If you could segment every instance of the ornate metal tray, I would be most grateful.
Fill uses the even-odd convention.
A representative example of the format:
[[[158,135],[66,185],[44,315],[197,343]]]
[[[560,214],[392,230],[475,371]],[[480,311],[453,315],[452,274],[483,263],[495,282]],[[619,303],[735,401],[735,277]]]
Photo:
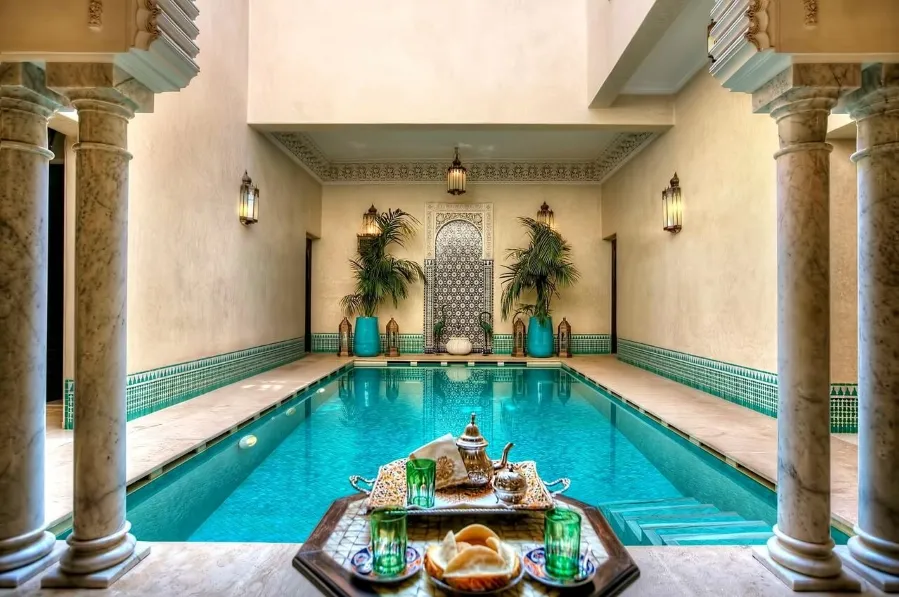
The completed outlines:
[[[494,514],[512,514],[524,511],[543,511],[551,509],[554,505],[554,497],[566,491],[570,485],[569,478],[563,478],[550,482],[544,482],[538,475],[535,462],[527,461],[517,463],[517,470],[526,478],[528,488],[526,497],[518,504],[506,504],[497,498],[492,487],[477,488],[453,487],[437,491],[435,508],[426,509],[406,505],[406,479],[405,466],[408,459],[402,458],[380,467],[377,478],[373,480],[354,475],[349,478],[350,483],[354,488],[368,496],[364,506],[366,512],[376,509],[387,508],[399,508],[406,509],[408,515],[442,515],[487,513]],[[561,488],[552,492],[550,488],[560,484]],[[370,490],[362,485],[370,485]]]

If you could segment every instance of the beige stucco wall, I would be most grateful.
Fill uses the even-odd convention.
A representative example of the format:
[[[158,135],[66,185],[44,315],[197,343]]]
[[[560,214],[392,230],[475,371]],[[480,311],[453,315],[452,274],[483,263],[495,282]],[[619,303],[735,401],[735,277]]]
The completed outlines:
[[[515,185],[479,184],[470,186],[463,203],[492,203],[494,207],[494,312],[497,333],[511,333],[511,323],[500,321],[500,280],[507,249],[524,246],[526,237],[516,217],[534,216],[544,200],[554,211],[558,230],[572,245],[574,262],[581,269],[582,279],[575,287],[562,291],[562,297],[553,303],[554,317],[560,322],[562,315],[568,318],[575,334],[609,333],[610,246],[601,238],[600,188],[594,185]],[[322,206],[322,239],[315,242],[313,250],[313,331],[317,333],[335,332],[343,316],[337,301],[354,288],[347,260],[354,254],[362,213],[373,203],[380,211],[399,208],[412,214],[422,222],[419,232],[407,248],[396,253],[424,264],[425,240],[424,221],[426,204],[430,202],[455,202],[440,185],[361,185],[357,186],[324,186]],[[423,333],[423,286],[419,284],[411,288],[410,297],[397,309],[387,305],[378,313],[383,327],[391,317],[396,317],[401,333]]]
[[[322,187],[259,133],[246,126],[248,9],[247,0],[200,1],[200,75],[180,93],[156,95],[155,113],[138,115],[129,127],[129,148],[134,156],[130,166],[128,317],[128,372],[132,372],[296,337],[304,334],[304,266],[306,237],[309,213],[316,213]],[[249,227],[240,225],[237,214],[239,188],[244,170],[248,170],[261,192],[259,223]]]
[[[305,0],[300,11],[296,0],[251,0],[250,89],[249,122],[256,124],[326,124],[365,123],[391,125],[448,123],[453,124],[587,124],[605,122],[656,122],[661,126],[670,126],[670,105],[663,101],[643,100],[632,110],[620,106],[614,111],[590,111],[587,102],[587,0],[457,0],[450,4],[414,0],[368,3],[351,0]]]
[[[619,337],[767,371],[776,371],[776,173],[773,155],[777,148],[777,126],[769,116],[752,114],[749,95],[728,92],[708,74],[701,71],[676,98],[676,126],[638,155],[603,185],[603,234],[618,236],[618,327]],[[848,162],[852,141],[836,143],[831,170],[832,200],[832,380],[840,382],[855,381],[855,167]],[[683,231],[675,236],[662,230],[661,193],[676,170],[684,193]]]
[[[849,158],[856,148],[854,140],[832,140],[834,149],[831,155],[831,190],[830,213],[831,247],[831,380],[836,383],[853,383],[857,382],[858,348],[858,335],[857,243],[857,181],[856,166]]]

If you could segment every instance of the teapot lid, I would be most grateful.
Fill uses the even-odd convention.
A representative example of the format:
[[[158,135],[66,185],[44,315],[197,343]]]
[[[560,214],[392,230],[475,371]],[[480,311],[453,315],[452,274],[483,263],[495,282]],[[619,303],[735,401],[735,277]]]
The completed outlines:
[[[461,448],[473,449],[486,447],[488,443],[482,435],[476,423],[476,413],[472,413],[470,422],[466,427],[463,433],[456,442],[456,445]]]

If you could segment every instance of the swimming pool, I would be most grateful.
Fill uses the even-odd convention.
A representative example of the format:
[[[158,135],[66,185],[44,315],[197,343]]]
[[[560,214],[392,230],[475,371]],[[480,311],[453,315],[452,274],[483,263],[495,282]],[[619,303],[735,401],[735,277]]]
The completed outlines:
[[[375,477],[379,465],[401,457],[440,435],[461,433],[473,411],[495,459],[506,442],[514,442],[512,460],[535,460],[542,478],[570,477],[573,483],[567,495],[600,507],[623,542],[632,545],[761,544],[769,537],[776,518],[776,497],[772,491],[573,374],[558,368],[475,366],[422,366],[356,367],[310,389],[128,496],[128,517],[141,541],[178,541],[302,542],[333,500],[353,491],[346,480],[352,474]],[[256,437],[253,447],[240,448],[239,441],[250,434]],[[845,542],[845,536],[835,530],[835,540]]]

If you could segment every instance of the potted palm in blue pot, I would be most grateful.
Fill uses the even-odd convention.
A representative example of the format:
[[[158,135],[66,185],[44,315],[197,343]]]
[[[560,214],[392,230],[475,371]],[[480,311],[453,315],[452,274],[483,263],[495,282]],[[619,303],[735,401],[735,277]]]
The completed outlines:
[[[341,298],[341,305],[347,316],[356,316],[354,336],[354,351],[357,356],[369,357],[380,354],[380,335],[377,314],[377,310],[382,303],[390,299],[396,308],[400,301],[407,297],[409,286],[424,279],[424,272],[419,264],[411,260],[396,258],[388,252],[391,247],[403,247],[415,234],[415,227],[420,223],[411,215],[399,209],[378,214],[376,224],[379,231],[377,235],[359,244],[358,253],[350,262],[355,280],[355,291]]]
[[[531,218],[523,217],[518,219],[527,229],[529,244],[526,248],[510,249],[507,256],[511,263],[504,266],[506,271],[501,274],[502,285],[501,312],[504,321],[512,314],[520,312],[530,316],[527,332],[527,354],[534,357],[548,357],[552,355],[554,347],[551,311],[551,301],[559,295],[559,289],[573,285],[581,275],[571,260],[571,247],[559,234],[549,226]],[[534,296],[536,302],[523,304],[522,299],[525,295]]]

